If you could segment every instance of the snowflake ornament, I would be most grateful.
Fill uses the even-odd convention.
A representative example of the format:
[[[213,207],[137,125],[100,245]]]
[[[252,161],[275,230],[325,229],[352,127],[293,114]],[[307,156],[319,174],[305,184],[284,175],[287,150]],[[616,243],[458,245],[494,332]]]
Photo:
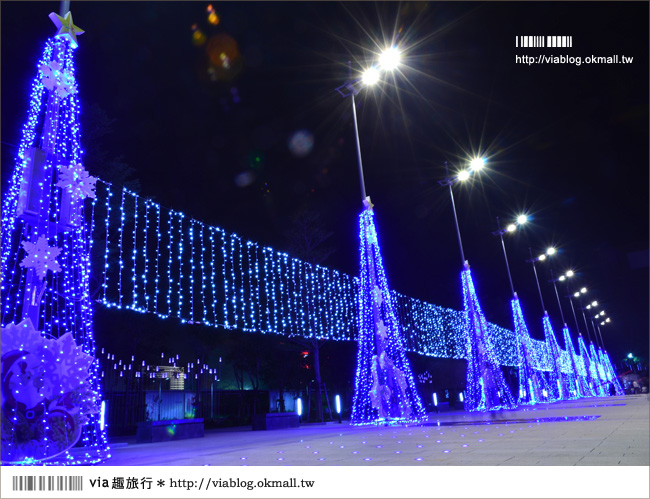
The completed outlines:
[[[69,166],[59,165],[59,180],[56,185],[69,192],[73,200],[87,198],[85,197],[95,198],[95,184],[98,179],[90,175],[81,164],[77,163]]]
[[[56,61],[52,61],[47,64],[39,67],[42,75],[42,83],[49,91],[56,91],[57,95],[62,99],[69,95],[78,92],[74,78],[70,73],[63,71],[60,64]]]
[[[61,249],[57,247],[49,247],[47,236],[41,235],[35,244],[26,240],[21,243],[27,254],[24,259],[20,262],[20,267],[33,268],[42,281],[49,270],[56,273],[62,270],[55,258],[60,254]]]

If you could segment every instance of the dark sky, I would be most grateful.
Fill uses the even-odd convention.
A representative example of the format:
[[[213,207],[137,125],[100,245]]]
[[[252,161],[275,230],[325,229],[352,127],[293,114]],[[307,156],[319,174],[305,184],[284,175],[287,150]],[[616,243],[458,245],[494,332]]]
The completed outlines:
[[[473,152],[488,155],[489,171],[454,189],[463,244],[487,319],[511,329],[510,291],[499,239],[493,235],[497,216],[507,221],[523,210],[533,217],[528,227],[505,238],[514,280],[533,337],[541,338],[541,308],[527,251],[530,246],[536,254],[552,243],[561,251],[553,260],[539,266],[544,299],[558,336],[562,322],[547,272],[577,271],[571,290],[586,285],[614,321],[602,330],[606,348],[618,359],[629,351],[648,358],[648,93],[648,2],[505,2],[501,3],[423,2],[214,2],[219,24],[210,25],[206,2],[71,2],[74,23],[85,30],[76,53],[77,77],[82,108],[82,142],[88,151],[85,167],[100,178],[107,175],[105,162],[122,156],[140,182],[140,193],[195,218],[282,250],[289,248],[285,233],[294,214],[303,208],[320,212],[337,250],[324,264],[354,274],[358,274],[358,214],[361,207],[350,99],[344,99],[334,90],[348,78],[347,60],[355,73],[374,58],[373,52],[394,40],[406,51],[403,67],[379,86],[362,90],[356,101],[367,191],[372,197],[389,285],[400,292],[454,309],[461,309],[460,261],[448,191],[437,183],[445,176],[444,161],[455,172]],[[59,2],[2,2],[2,167],[4,192],[27,109],[29,90],[45,40],[56,31],[47,14],[59,11]],[[616,55],[634,58],[631,64],[517,64],[516,55],[582,57]],[[516,48],[516,35],[571,35],[572,48]],[[313,136],[313,148],[301,158],[289,149],[289,139],[301,129]],[[97,139],[97,108],[113,120],[109,133]],[[203,45],[193,45],[193,24],[207,37]],[[561,300],[572,333],[576,328],[566,298]]]

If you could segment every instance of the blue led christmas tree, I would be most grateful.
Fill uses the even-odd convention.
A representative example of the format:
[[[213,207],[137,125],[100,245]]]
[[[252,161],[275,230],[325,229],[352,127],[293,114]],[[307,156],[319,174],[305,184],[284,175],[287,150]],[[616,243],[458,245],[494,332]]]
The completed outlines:
[[[604,352],[601,351],[601,362],[607,374],[608,378],[613,385],[615,391],[615,395],[620,396],[624,395],[624,391],[611,363],[609,356],[606,351]]]
[[[609,381],[603,367],[601,363],[601,360],[597,352],[593,343],[590,343],[590,357],[595,366],[597,376],[600,382],[600,386],[602,386],[604,395],[609,395],[609,387],[608,389]]]
[[[57,34],[47,40],[31,89],[30,104],[9,189],[3,199],[1,257],[2,287],[2,464],[88,464],[98,462],[109,456],[101,411],[101,399],[93,334],[93,313],[89,294],[91,235],[95,179],[83,168],[80,140],[79,111],[73,54],[77,47],[76,36],[82,32],[73,22],[69,12],[64,18],[53,13],[49,15],[58,28]]]
[[[565,374],[562,370],[561,356],[559,347],[547,312],[544,313],[543,320],[543,326],[549,359],[551,366],[551,370],[549,373],[549,386],[550,396],[552,400],[566,400],[570,398],[576,398],[571,396]]]
[[[413,374],[406,356],[400,330],[400,326],[395,313],[381,257],[373,215],[372,205],[368,197],[364,202],[365,208],[359,217],[360,225],[360,280],[358,300],[359,312],[359,331],[355,388],[351,418],[351,424],[358,425],[394,422],[419,422],[425,418],[425,410],[421,399],[416,390]]]
[[[511,302],[513,312],[514,328],[517,340],[518,354],[519,387],[518,404],[524,404],[531,405],[548,401],[548,389],[545,378],[540,371],[538,364],[533,356],[533,350],[530,337],[516,292]]]
[[[579,365],[579,358],[576,354],[570,336],[569,328],[565,325],[563,329],[563,333],[566,351],[574,373],[574,384],[577,397],[588,397],[593,395],[586,380],[586,376],[583,367]]]
[[[606,396],[604,388],[599,379],[596,367],[590,356],[581,334],[578,339],[580,354],[584,364],[586,374],[586,378],[589,385],[594,396]]]
[[[469,411],[485,411],[514,408],[516,403],[506,383],[491,340],[486,320],[481,309],[475,290],[468,263],[464,262],[464,269],[461,274],[464,306],[464,318],[467,343],[467,375],[465,409]]]

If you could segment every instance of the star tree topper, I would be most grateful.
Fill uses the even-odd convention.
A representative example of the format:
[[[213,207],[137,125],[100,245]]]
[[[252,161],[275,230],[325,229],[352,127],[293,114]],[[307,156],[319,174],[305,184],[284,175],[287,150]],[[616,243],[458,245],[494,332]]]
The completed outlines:
[[[48,15],[58,30],[55,36],[60,36],[69,40],[73,48],[77,48],[78,44],[76,39],[76,35],[85,33],[81,29],[73,24],[71,12],[69,12],[63,17],[53,12]]]
[[[20,267],[33,268],[36,273],[39,277],[42,281],[49,269],[56,273],[62,270],[56,259],[61,251],[59,247],[49,247],[46,235],[41,235],[35,244],[28,241],[23,241],[22,244],[27,254],[24,259],[20,262]]]

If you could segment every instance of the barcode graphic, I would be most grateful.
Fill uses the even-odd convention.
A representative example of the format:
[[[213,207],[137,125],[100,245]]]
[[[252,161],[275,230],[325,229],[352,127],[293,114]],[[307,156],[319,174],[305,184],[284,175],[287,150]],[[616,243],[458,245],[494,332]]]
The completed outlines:
[[[538,47],[542,48],[549,47],[572,47],[572,36],[554,36],[516,36],[516,47]]]
[[[83,488],[83,476],[13,476],[13,491],[81,491]]]

